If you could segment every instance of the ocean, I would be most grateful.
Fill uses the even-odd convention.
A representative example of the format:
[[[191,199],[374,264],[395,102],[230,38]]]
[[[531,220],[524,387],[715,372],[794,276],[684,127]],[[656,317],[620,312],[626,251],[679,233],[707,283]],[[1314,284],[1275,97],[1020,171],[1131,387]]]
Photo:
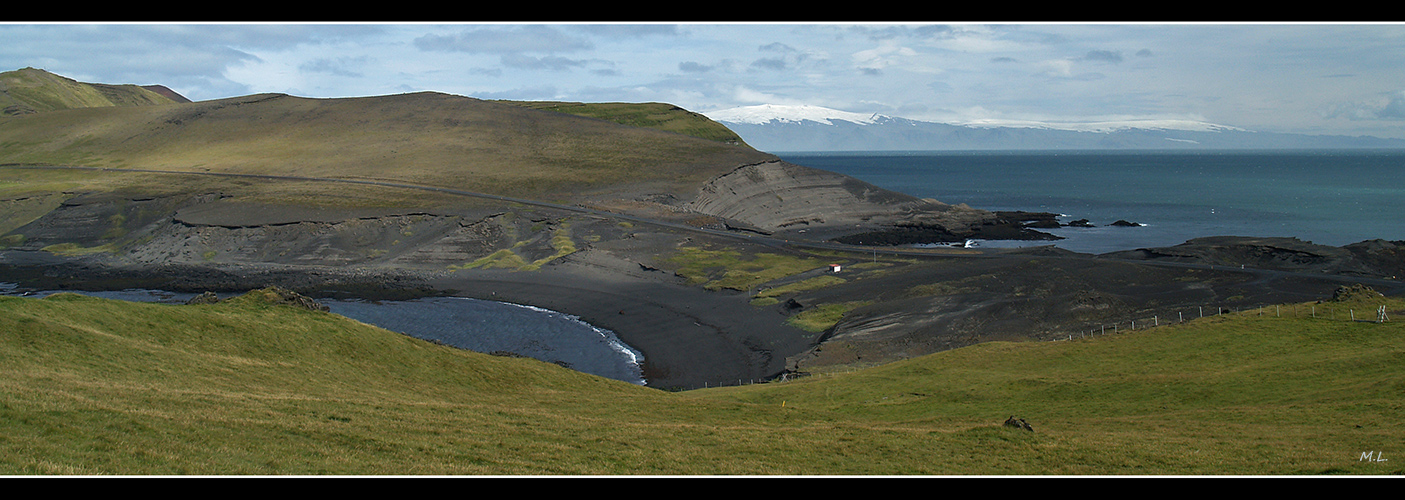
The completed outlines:
[[[1051,244],[1072,251],[1097,254],[1122,250],[1176,245],[1192,238],[1211,236],[1264,236],[1290,237],[1334,247],[1371,239],[1405,240],[1405,151],[1327,151],[1165,151],[913,152],[777,153],[784,161],[849,175],[887,189],[952,204],[963,203],[986,210],[1019,210],[1058,213],[1062,223],[1086,218],[1097,227],[1044,230],[1065,238]],[[1050,245],[1046,242],[979,242],[984,246]],[[1118,220],[1136,223],[1141,227],[1111,227]]]

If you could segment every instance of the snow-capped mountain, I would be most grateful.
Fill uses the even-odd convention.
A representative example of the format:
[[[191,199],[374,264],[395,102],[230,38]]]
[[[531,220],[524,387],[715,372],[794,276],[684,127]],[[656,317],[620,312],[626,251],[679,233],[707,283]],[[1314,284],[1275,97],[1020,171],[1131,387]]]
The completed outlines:
[[[729,127],[753,147],[765,151],[842,151],[1068,149],[1263,149],[1286,148],[1405,148],[1405,141],[1370,137],[1325,136],[1258,132],[1235,127],[1188,120],[1137,120],[1082,122],[1043,122],[977,121],[958,123],[938,123],[876,114],[856,113],[809,105],[772,105],[768,104],[704,112],[706,116]]]
[[[703,114],[716,121],[733,123],[758,125],[773,122],[791,123],[809,121],[829,125],[833,124],[831,120],[837,120],[863,124],[874,124],[876,118],[883,115],[856,113],[809,105],[782,105],[764,104],[753,106],[739,107],[704,113]]]

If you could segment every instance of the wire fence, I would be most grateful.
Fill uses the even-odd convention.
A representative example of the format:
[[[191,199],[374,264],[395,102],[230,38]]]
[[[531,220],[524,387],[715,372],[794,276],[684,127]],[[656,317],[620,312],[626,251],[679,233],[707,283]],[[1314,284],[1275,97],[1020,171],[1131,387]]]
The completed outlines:
[[[1148,329],[1166,325],[1184,323],[1193,319],[1221,315],[1244,315],[1303,318],[1333,321],[1372,322],[1379,323],[1389,321],[1392,314],[1398,315],[1400,311],[1389,311],[1386,305],[1366,306],[1359,304],[1308,303],[1293,304],[1272,304],[1241,307],[1197,306],[1193,309],[1174,311],[1171,316],[1152,315],[1113,323],[1098,323],[1079,331],[1055,336],[1049,341],[1067,341]]]
[[[1405,310],[1389,310],[1386,305],[1370,306],[1359,304],[1322,303],[1269,304],[1237,307],[1211,306],[1199,306],[1171,312],[1166,316],[1156,314],[1110,323],[1098,323],[1077,332],[1053,336],[1047,341],[1069,341],[1138,331],[1188,322],[1195,319],[1221,315],[1260,316],[1313,319],[1325,321],[1341,321],[1383,323],[1390,321],[1392,315],[1400,316]],[[844,369],[820,373],[786,374],[776,377],[760,379],[738,379],[704,384],[700,386],[669,388],[675,391],[715,387],[734,386],[783,382],[805,378],[836,376],[862,371],[864,367],[849,367]]]

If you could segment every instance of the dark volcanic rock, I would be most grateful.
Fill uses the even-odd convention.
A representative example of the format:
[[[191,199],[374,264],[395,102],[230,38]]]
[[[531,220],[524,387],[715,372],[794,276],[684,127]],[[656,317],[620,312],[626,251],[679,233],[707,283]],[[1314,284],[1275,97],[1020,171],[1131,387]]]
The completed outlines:
[[[1028,228],[1057,228],[1062,226],[1057,220],[1057,214],[1042,212],[1012,211],[999,211],[995,213],[1000,218],[1010,222],[1016,222]]]
[[[212,304],[220,302],[221,299],[213,292],[207,291],[186,301],[186,305],[207,304]]]
[[[1343,302],[1350,301],[1362,298],[1379,298],[1384,296],[1384,295],[1367,286],[1359,284],[1353,285],[1344,285],[1336,289],[1333,293],[1331,300],[1333,302]]]
[[[1294,238],[1221,236],[1191,239],[1184,243],[1169,247],[1148,248],[1104,254],[1103,257],[1136,260],[1152,260],[1238,267],[1242,266],[1276,270],[1335,274],[1392,279],[1405,272],[1405,243],[1374,240],[1341,247],[1314,244]]]
[[[856,245],[889,246],[915,244],[950,243],[962,242],[968,239],[999,240],[1046,241],[1063,239],[1061,237],[1029,228],[1023,222],[1002,217],[982,223],[955,230],[933,225],[910,224],[898,225],[888,229],[864,232],[833,238],[835,242]]]

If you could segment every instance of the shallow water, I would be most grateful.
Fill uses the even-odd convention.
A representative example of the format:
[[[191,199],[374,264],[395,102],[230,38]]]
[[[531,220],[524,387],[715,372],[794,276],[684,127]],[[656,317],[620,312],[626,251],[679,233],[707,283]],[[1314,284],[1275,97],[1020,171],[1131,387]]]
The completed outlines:
[[[590,325],[571,315],[536,307],[459,297],[438,297],[400,301],[322,300],[334,313],[411,336],[483,353],[504,351],[562,365],[578,371],[643,385],[641,365],[644,356],[619,340],[613,332]]]

